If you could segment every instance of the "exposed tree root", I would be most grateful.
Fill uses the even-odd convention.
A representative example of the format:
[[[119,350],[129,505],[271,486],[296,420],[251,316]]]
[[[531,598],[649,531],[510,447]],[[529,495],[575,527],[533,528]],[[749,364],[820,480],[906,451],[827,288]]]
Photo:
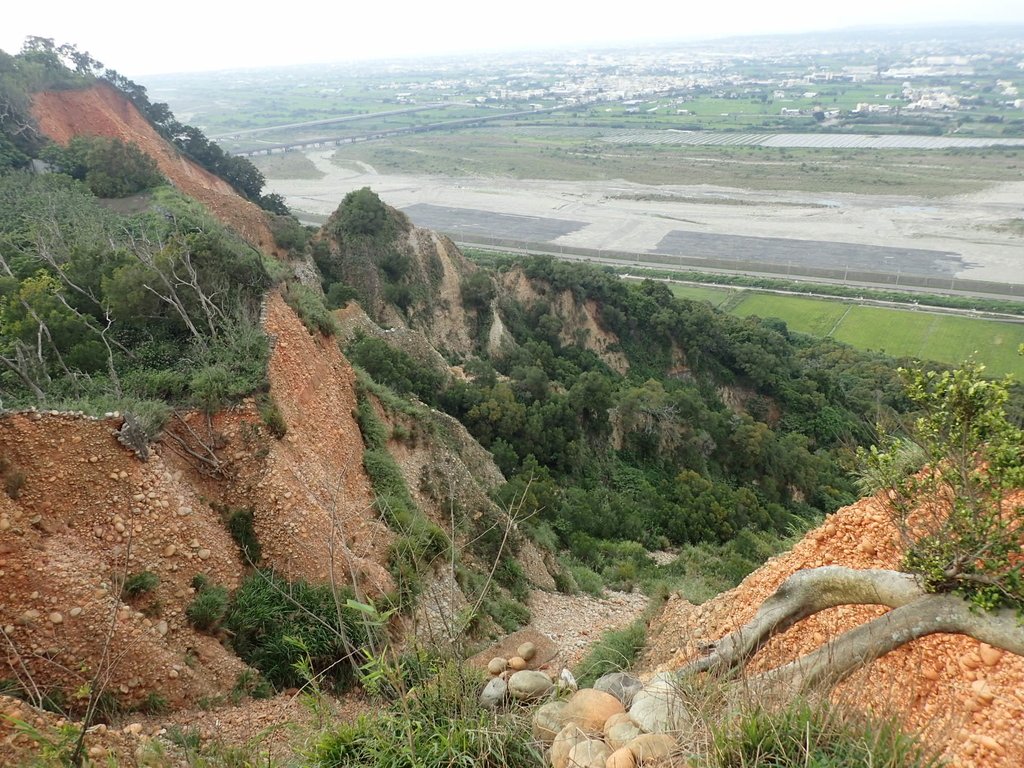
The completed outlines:
[[[956,595],[926,593],[911,574],[888,570],[858,570],[836,566],[829,566],[797,572],[785,581],[772,596],[763,602],[752,621],[715,643],[706,655],[684,666],[678,673],[682,677],[704,672],[724,673],[741,668],[773,637],[785,631],[801,620],[831,607],[854,604],[887,606],[894,610],[838,636],[816,650],[792,662],[747,680],[746,684],[757,689],[784,689],[799,691],[832,687],[861,667],[908,642],[933,633],[964,634],[1018,655],[1024,655],[1024,626],[1014,611],[981,612]]]

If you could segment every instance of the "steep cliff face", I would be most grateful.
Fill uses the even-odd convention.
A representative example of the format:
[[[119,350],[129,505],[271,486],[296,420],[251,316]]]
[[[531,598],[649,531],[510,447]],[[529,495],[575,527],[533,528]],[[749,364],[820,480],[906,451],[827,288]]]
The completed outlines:
[[[0,455],[4,456],[5,478],[17,478],[12,496],[0,493],[0,575],[6,596],[0,603],[0,625],[6,635],[0,677],[74,696],[99,668],[110,674],[109,690],[126,705],[138,705],[154,692],[176,707],[230,690],[244,665],[215,637],[195,631],[184,614],[195,593],[191,581],[198,573],[230,589],[238,585],[247,569],[221,515],[225,508],[251,508],[267,566],[289,578],[326,582],[332,565],[343,584],[354,578],[371,595],[394,588],[385,565],[393,535],[373,512],[371,488],[362,467],[362,442],[353,415],[355,399],[353,372],[332,341],[312,337],[278,296],[268,298],[264,327],[275,341],[269,372],[272,393],[289,429],[282,441],[268,436],[252,401],[207,419],[193,413],[171,430],[204,443],[219,464],[217,471],[197,460],[169,435],[154,447],[146,464],[116,440],[121,418],[99,420],[59,413],[9,413],[0,418]],[[125,577],[149,571],[159,579],[154,589],[136,598],[122,594],[117,586]]]
[[[904,646],[872,663],[837,688],[833,697],[839,703],[859,708],[868,707],[900,717],[912,729],[923,731],[928,743],[942,745],[954,766],[1024,766],[1024,659],[959,635],[931,635]],[[651,641],[643,664],[650,670],[676,669],[698,654],[701,648],[750,621],[760,604],[796,571],[827,565],[841,565],[860,569],[897,567],[902,555],[898,532],[876,498],[868,498],[835,512],[824,525],[810,532],[787,553],[770,560],[736,587],[699,606],[677,599],[670,601],[652,624]],[[755,657],[749,669],[754,674],[801,657],[834,636],[881,615],[886,609],[872,606],[843,606],[809,617],[765,645]],[[1012,503],[1024,503],[1023,492]]]
[[[32,111],[42,133],[55,142],[65,144],[77,136],[101,136],[134,143],[155,160],[160,170],[174,186],[184,193],[200,201],[223,223],[264,253],[273,254],[276,246],[264,213],[259,207],[241,198],[228,184],[185,157],[153,129],[132,103],[113,87],[105,83],[99,83],[87,89],[41,92],[34,95]]]

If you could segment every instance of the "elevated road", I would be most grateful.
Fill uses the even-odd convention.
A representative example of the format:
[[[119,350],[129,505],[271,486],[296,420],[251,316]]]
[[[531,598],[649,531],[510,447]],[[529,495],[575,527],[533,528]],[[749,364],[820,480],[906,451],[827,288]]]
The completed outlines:
[[[302,122],[275,125],[256,128],[238,130],[209,136],[210,139],[229,139],[255,135],[280,130],[297,129],[359,121],[445,108],[453,106],[473,106],[467,103],[459,102],[438,102],[420,106],[362,114],[347,115]]]

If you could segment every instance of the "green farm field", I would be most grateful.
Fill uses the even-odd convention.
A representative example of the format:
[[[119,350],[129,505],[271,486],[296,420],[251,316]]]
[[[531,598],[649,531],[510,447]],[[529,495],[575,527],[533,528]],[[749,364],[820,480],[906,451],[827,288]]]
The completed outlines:
[[[1012,374],[1024,379],[1024,358],[1017,354],[1018,347],[1024,343],[1024,324],[912,310],[859,305],[843,301],[771,294],[752,291],[670,284],[673,293],[681,298],[706,301],[737,316],[775,317],[783,320],[791,330],[818,336],[829,336],[858,348],[881,351],[893,356],[929,360],[955,365],[972,356],[995,375]]]

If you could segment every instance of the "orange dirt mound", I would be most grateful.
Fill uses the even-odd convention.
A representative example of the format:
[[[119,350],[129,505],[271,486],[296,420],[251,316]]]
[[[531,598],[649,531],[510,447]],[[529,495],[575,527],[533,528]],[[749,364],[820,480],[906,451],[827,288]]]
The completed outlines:
[[[264,213],[258,206],[241,198],[228,183],[210,173],[185,157],[156,132],[131,102],[113,87],[105,83],[99,83],[87,89],[41,92],[33,97],[33,114],[43,133],[54,141],[65,145],[75,136],[102,136],[134,143],[155,160],[160,170],[180,191],[200,201],[223,223],[264,253],[274,254],[276,246]]]
[[[999,651],[966,636],[935,635],[910,643],[876,661],[838,687],[833,696],[837,702],[902,717],[910,728],[922,731],[926,742],[943,745],[951,765],[982,768],[1024,765],[1024,657]],[[739,586],[698,607],[678,598],[668,603],[661,616],[655,620],[645,666],[660,669],[676,669],[698,654],[700,646],[716,641],[750,620],[761,603],[796,571],[827,565],[841,565],[854,568],[896,568],[902,555],[896,529],[876,498],[866,498],[833,514],[824,525],[812,531],[789,552],[771,560],[744,580]],[[749,668],[752,673],[776,667],[808,653],[832,637],[882,614],[887,609],[869,606],[843,606],[810,617],[768,643],[753,659]],[[1014,503],[1024,503],[1024,493],[1018,493]]]

